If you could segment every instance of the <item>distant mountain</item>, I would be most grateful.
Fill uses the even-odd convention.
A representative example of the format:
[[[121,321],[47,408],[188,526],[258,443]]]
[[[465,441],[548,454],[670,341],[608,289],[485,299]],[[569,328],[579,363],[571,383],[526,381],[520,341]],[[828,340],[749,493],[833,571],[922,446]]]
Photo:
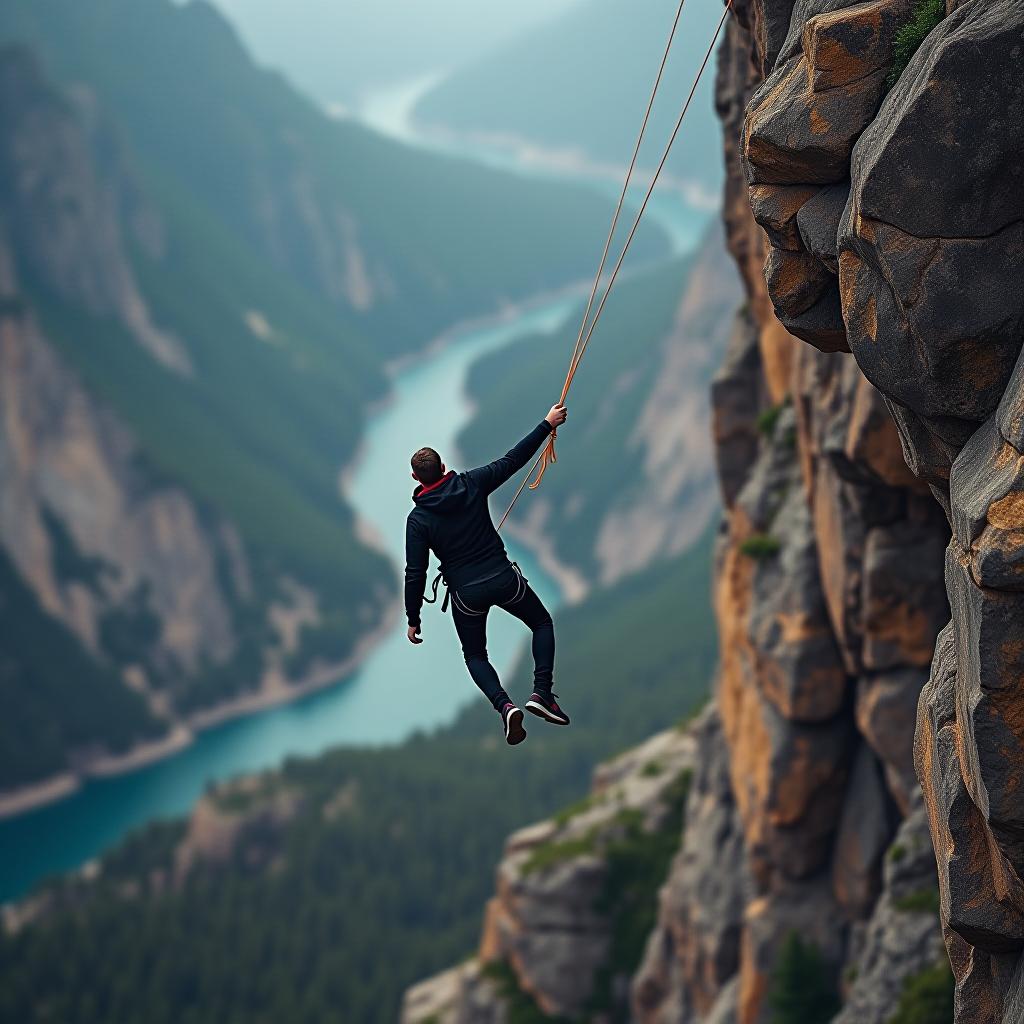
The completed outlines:
[[[716,223],[693,256],[623,280],[613,290],[569,394],[570,420],[557,439],[558,464],[548,470],[538,491],[524,491],[506,527],[530,545],[551,556],[584,585],[607,584],[682,550],[703,532],[719,504],[710,425],[709,388],[712,375],[723,360],[742,286],[726,251],[721,229]],[[478,411],[459,436],[460,455],[468,465],[483,461],[510,446],[507,424],[521,420],[522,395],[536,395],[539,402],[558,399],[583,307],[556,334],[540,334],[486,357],[472,368],[469,386]],[[502,512],[520,482],[516,478],[495,495],[496,510]]]
[[[166,0],[9,0],[0,11],[0,41],[24,43],[40,56],[48,76],[86,93],[101,115],[113,120],[112,138],[128,148],[135,170],[156,204],[177,210],[176,219],[191,217],[199,230],[227,232],[228,240],[347,314],[343,325],[371,334],[375,346],[387,353],[411,350],[457,318],[551,285],[588,267],[607,222],[606,203],[578,189],[550,187],[452,160],[409,151],[352,122],[332,122],[276,74],[254,66],[229,24],[204,0],[178,6]],[[180,262],[212,261],[214,240],[198,237]],[[651,252],[655,230],[641,243]]]
[[[428,92],[416,107],[415,116],[425,127],[438,126],[455,132],[496,139],[513,137],[557,151],[580,150],[592,161],[626,168],[677,5],[675,0],[653,0],[640,4],[611,0],[583,0],[568,11],[453,73]],[[685,7],[641,159],[641,167],[654,168],[711,40],[722,9],[716,2]],[[721,141],[713,108],[713,63],[702,78],[666,173],[701,185],[713,199],[722,179]]]
[[[254,67],[228,26],[206,3],[179,7],[165,0],[10,0],[0,12],[0,202],[0,605],[5,609],[0,630],[0,793],[46,780],[62,786],[149,741],[149,755],[185,742],[197,720],[296,693],[292,684],[333,679],[394,598],[393,569],[356,539],[352,514],[338,495],[338,474],[359,443],[367,403],[385,393],[384,361],[421,346],[453,321],[584,275],[610,211],[605,200],[569,188],[549,187],[409,151],[355,126],[334,123],[275,76]],[[644,241],[649,255],[663,244],[653,231]]]
[[[569,6],[575,0],[519,0],[515,3],[483,4],[478,0],[432,0],[431,4],[397,0],[376,0],[372,3],[340,3],[324,0],[212,0],[237,27],[259,61],[281,69],[297,86],[324,105],[356,103],[365,92],[390,86],[397,81],[453,67]]]

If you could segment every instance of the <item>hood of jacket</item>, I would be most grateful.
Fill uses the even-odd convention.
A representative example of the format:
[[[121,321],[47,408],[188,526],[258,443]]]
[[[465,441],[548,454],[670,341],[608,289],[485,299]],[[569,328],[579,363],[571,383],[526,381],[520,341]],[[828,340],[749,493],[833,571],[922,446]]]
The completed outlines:
[[[463,476],[450,470],[435,484],[429,486],[419,485],[412,494],[416,507],[443,514],[459,511],[465,508],[470,499],[470,488]]]

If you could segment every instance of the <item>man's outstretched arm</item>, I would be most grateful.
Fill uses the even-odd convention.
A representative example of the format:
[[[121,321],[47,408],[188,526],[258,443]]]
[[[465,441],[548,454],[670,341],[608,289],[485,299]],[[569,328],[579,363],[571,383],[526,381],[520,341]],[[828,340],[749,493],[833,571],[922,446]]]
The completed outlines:
[[[470,470],[467,474],[486,495],[494,491],[529,463],[554,429],[560,426],[566,421],[567,411],[563,404],[554,405],[545,418],[524,438],[502,457],[482,467]]]
[[[411,515],[407,521],[406,536],[406,560],[404,593],[405,607],[409,626],[408,635],[411,642],[416,643],[422,642],[415,635],[419,633],[421,623],[420,616],[425,590],[429,556],[429,544],[423,527]]]

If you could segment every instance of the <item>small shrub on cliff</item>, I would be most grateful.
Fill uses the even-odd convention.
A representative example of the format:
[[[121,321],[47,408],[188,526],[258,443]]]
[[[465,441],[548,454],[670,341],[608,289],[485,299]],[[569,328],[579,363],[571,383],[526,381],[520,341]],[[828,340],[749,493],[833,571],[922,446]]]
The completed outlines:
[[[777,555],[781,547],[781,543],[776,537],[762,533],[753,533],[740,544],[740,551],[747,556],[760,560],[771,558]]]
[[[895,1015],[890,1018],[889,1024],[954,1024],[954,1000],[955,982],[948,962],[944,961],[908,979],[905,983]]]
[[[533,849],[521,868],[524,875],[545,870],[559,863],[592,853],[597,850],[597,830],[592,828],[581,836],[564,840],[541,843]]]
[[[675,726],[676,730],[682,733],[689,732],[694,723],[706,709],[710,698],[707,697],[695,703],[691,710],[677,721]]]
[[[757,431],[767,438],[772,436],[779,417],[784,407],[782,403],[764,409],[758,416],[756,422]]]
[[[516,974],[505,960],[484,963],[482,975],[492,980],[499,995],[504,1000],[506,1011],[506,1024],[571,1024],[566,1018],[549,1016],[538,1007],[533,997],[520,988]]]
[[[561,809],[558,813],[554,815],[554,820],[559,827],[563,827],[573,818],[580,814],[584,813],[593,807],[596,799],[592,793],[587,795]]]
[[[927,36],[944,18],[946,13],[945,0],[920,0],[915,6],[911,21],[896,34],[894,45],[894,61],[887,80],[888,88],[892,87],[906,69],[910,61]]]
[[[896,908],[901,911],[909,913],[931,913],[938,915],[940,907],[939,891],[935,888],[925,888],[910,893],[895,902]]]
[[[829,969],[817,947],[810,943],[805,943],[796,932],[790,932],[785,941],[778,961],[772,974],[769,1002],[772,1012],[772,1024],[825,1024],[839,1011],[840,1003]]]

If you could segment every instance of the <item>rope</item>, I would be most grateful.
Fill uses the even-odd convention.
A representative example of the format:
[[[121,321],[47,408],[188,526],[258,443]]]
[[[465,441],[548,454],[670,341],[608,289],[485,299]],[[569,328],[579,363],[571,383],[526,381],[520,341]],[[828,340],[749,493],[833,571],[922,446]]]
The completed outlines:
[[[571,359],[570,366],[576,359],[610,250],[614,235],[628,191],[629,186],[648,125],[650,117],[668,59],[684,6],[686,0],[680,0],[664,50],[660,65],[653,85],[625,178],[612,219],[601,257],[582,319]],[[564,387],[562,395],[564,401],[568,387]]]
[[[666,45],[665,50],[646,110],[620,196],[612,220],[610,229],[584,314],[559,401],[564,403],[576,373],[595,330],[669,155],[732,6],[732,0],[726,0],[726,5],[689,92],[613,270],[588,329],[587,323],[606,263],[612,241],[660,84],[685,1],[681,0]],[[532,490],[538,487],[548,466],[557,461],[555,446],[557,431],[553,431],[519,487],[497,527],[501,529],[535,470],[537,476],[528,486]]]

